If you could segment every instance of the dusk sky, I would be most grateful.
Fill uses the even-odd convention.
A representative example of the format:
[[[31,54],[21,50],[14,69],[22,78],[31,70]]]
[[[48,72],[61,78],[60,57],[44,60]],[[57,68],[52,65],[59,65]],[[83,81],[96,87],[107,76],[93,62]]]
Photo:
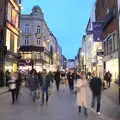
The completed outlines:
[[[81,43],[82,37],[84,33],[85,29],[86,26],[92,10],[95,0],[22,0],[23,2],[24,10],[23,8],[22,13],[27,13],[27,14],[31,13],[31,10],[34,5],[39,5],[43,11],[44,13],[45,19],[50,29],[56,37],[57,38],[59,43],[62,48],[63,54],[64,55],[68,58],[74,58],[77,53],[79,47],[81,47]]]

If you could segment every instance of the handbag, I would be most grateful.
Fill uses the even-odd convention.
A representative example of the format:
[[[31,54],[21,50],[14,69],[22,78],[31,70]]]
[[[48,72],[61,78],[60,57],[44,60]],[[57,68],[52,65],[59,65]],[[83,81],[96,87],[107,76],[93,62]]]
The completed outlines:
[[[15,80],[11,80],[7,83],[9,83],[9,89],[12,90],[16,89],[16,85]]]

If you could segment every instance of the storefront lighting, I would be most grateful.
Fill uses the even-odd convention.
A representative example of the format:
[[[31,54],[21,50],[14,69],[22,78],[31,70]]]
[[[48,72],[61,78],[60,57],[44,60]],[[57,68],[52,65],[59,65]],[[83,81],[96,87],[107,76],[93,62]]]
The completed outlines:
[[[48,38],[47,42],[49,43],[50,41]]]

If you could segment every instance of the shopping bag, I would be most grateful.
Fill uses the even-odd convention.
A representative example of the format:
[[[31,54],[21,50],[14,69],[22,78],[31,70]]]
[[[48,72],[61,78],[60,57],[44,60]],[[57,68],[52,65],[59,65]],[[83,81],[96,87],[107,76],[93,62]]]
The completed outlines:
[[[40,89],[36,90],[36,98],[39,99],[40,99],[41,93],[40,94]]]
[[[15,80],[10,80],[8,81],[9,85],[9,89],[12,90],[16,89],[16,85]]]

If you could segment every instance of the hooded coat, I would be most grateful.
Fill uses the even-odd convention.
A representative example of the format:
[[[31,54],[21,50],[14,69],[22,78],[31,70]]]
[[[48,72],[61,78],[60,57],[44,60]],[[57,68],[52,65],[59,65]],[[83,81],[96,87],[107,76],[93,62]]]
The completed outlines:
[[[87,99],[88,85],[87,81],[84,77],[83,79],[78,79],[76,83],[76,87],[77,91],[76,98],[77,105],[83,107],[87,107]]]

